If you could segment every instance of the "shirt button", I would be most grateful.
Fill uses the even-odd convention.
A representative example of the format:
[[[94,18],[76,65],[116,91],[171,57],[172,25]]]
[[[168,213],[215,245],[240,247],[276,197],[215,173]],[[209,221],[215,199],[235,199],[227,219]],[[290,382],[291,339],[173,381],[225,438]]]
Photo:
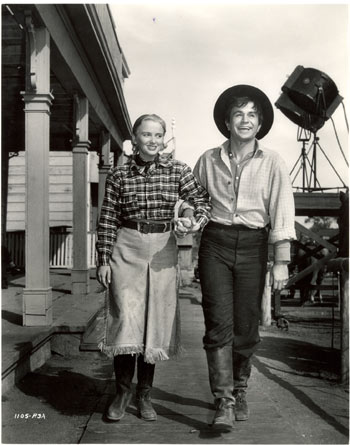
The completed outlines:
[[[240,179],[238,178],[240,177],[236,176],[236,180]]]
[[[228,185],[232,184],[231,183],[231,181],[228,181]]]
[[[238,163],[237,165],[238,169],[240,166]]]

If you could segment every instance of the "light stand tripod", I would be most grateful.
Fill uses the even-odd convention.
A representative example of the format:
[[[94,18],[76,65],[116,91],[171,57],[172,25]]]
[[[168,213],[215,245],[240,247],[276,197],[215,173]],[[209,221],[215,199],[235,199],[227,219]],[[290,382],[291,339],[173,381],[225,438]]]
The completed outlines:
[[[319,138],[313,133],[314,137],[311,145],[307,151],[307,145],[311,139],[311,131],[304,129],[306,128],[298,127],[297,137],[297,141],[302,143],[302,147],[300,155],[298,159],[291,170],[290,175],[292,175],[299,162],[300,162],[299,168],[294,177],[292,181],[292,185],[294,185],[296,178],[302,170],[302,188],[303,192],[307,191],[309,192],[313,191],[318,188],[319,190],[321,187],[318,181],[316,173],[316,149]],[[308,156],[312,149],[312,156],[311,163]]]
[[[343,188],[348,188],[344,182],[319,143],[319,138],[316,132],[312,132],[301,127],[298,127],[297,137],[297,141],[302,143],[301,153],[298,159],[294,165],[290,173],[291,177],[299,162],[300,162],[299,168],[292,180],[292,185],[294,186],[295,181],[301,170],[302,172],[302,192],[309,192],[320,191]],[[317,149],[320,149],[323,154],[342,184],[342,187],[331,187],[327,188],[321,187],[317,177]],[[307,144],[311,141],[311,146],[307,149]],[[309,155],[312,150],[311,159],[309,159]],[[312,141],[310,140],[313,135]]]

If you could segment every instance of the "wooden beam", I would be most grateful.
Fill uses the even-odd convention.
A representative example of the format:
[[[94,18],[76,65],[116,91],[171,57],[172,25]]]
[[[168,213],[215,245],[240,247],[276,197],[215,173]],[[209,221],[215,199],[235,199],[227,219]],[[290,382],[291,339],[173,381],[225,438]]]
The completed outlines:
[[[328,249],[329,251],[334,252],[337,250],[336,246],[335,246],[322,238],[317,234],[296,221],[295,222],[295,226],[296,230],[304,234],[310,238],[314,240],[319,244]]]
[[[320,269],[331,259],[336,255],[335,251],[329,253],[319,260],[313,264],[302,270],[302,271],[295,275],[290,278],[287,283],[286,288],[288,288],[296,282],[303,278],[304,277],[312,273],[315,269]]]
[[[338,193],[305,193],[295,192],[294,194],[295,208],[296,216],[335,216],[339,215],[340,208],[341,204],[340,199]]]
[[[58,50],[54,52],[57,60],[52,63],[52,69],[59,80],[69,93],[73,85],[78,85],[80,90],[87,98],[90,104],[106,129],[109,131],[120,147],[122,147],[125,137],[119,128],[126,124],[119,121],[112,111],[104,94],[100,83],[94,74],[94,70],[86,56],[81,43],[77,37],[73,28],[70,23],[68,18],[64,19],[63,6],[46,4],[35,4],[36,8],[49,31],[54,42],[53,48]]]
[[[290,266],[294,266],[298,265],[301,261],[305,259],[313,256],[316,257],[316,256],[324,247],[320,245],[312,249],[310,249],[305,245],[301,242],[297,240],[294,240],[295,245],[300,249],[302,249],[305,251],[305,255],[301,258],[300,258],[296,255],[293,259],[290,264]],[[334,244],[334,242],[338,240],[339,236],[339,234],[337,234],[337,235],[329,239],[328,242]],[[335,247],[337,247],[336,244]]]

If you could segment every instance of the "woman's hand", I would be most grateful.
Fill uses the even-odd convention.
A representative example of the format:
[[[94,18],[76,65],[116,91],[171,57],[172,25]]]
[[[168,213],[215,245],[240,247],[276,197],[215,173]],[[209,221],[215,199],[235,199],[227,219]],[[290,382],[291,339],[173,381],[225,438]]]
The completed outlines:
[[[174,230],[176,235],[179,237],[183,237],[187,235],[189,229],[192,225],[190,218],[184,217],[180,217],[175,220],[175,226]]]
[[[191,233],[193,233],[199,230],[200,228],[200,224],[196,222],[196,220],[193,216],[191,217],[180,217],[175,220],[175,234],[180,237],[183,237]]]
[[[98,282],[102,284],[107,289],[111,281],[111,269],[109,265],[103,265],[98,267],[97,268],[96,276],[98,281]]]

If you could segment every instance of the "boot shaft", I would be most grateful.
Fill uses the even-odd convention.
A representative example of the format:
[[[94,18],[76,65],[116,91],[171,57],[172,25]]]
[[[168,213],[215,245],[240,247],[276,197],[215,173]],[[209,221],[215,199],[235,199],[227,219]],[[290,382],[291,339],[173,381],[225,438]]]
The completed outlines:
[[[235,390],[246,390],[248,386],[248,381],[250,377],[251,373],[252,364],[251,363],[251,357],[246,357],[238,353],[233,352],[233,366],[234,382],[234,386]]]
[[[208,365],[210,388],[215,399],[226,398],[224,399],[234,400],[233,395],[233,380],[232,357],[232,346],[225,346],[217,349],[207,349],[206,352]]]
[[[127,391],[127,393],[131,391],[132,382],[135,371],[136,357],[135,355],[127,354],[120,355],[116,355],[114,358],[114,367],[116,388],[118,393]]]
[[[131,391],[132,381],[135,373],[136,361],[136,356],[129,354],[122,354],[114,357],[114,368],[117,390],[121,389]],[[153,385],[155,366],[154,364],[145,363],[143,355],[139,355],[137,358],[137,391],[145,393],[150,391]]]
[[[143,356],[139,356],[137,360],[137,387],[136,389],[137,395],[141,396],[141,395],[145,396],[150,393],[153,384],[155,369],[155,364],[146,363]]]

